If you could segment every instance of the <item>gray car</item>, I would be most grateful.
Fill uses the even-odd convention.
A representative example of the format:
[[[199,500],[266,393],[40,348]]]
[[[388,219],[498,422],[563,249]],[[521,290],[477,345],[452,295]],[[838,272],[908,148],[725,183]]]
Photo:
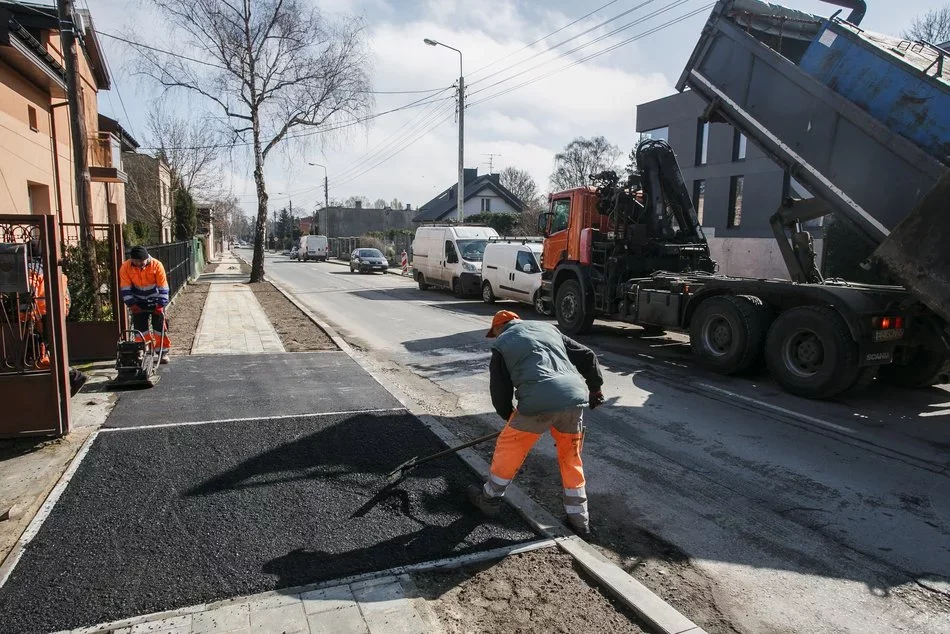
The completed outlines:
[[[358,248],[351,253],[350,260],[350,273],[358,271],[361,273],[384,272],[388,269],[389,265],[388,261],[378,249],[372,248]]]

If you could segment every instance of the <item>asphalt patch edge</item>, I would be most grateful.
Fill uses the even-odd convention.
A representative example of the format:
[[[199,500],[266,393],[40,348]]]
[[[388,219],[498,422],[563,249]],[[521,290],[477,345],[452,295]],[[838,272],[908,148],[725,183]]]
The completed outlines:
[[[404,407],[398,408],[380,408],[364,410],[352,410],[328,412],[316,412],[308,414],[292,414],[273,416],[257,416],[237,418],[218,419],[203,421],[188,421],[176,423],[167,423],[122,427],[113,427],[103,428],[99,431],[108,433],[115,432],[125,432],[137,430],[149,430],[217,424],[261,421],[265,422],[290,419],[307,418],[316,418],[330,416],[406,412],[412,414]]]
[[[663,634],[704,634],[704,630],[599,552],[567,529],[560,521],[521,490],[516,484],[512,483],[507,490],[505,497],[510,505],[542,536],[556,540],[560,548],[569,555],[586,571],[618,599]],[[340,348],[345,353],[424,425],[450,447],[462,444],[460,439],[408,397],[379,377],[336,332],[332,327],[305,307],[275,280],[265,275],[266,279],[327,333]],[[489,464],[472,449],[463,449],[456,454],[480,477],[488,477]]]
[[[214,609],[253,600],[261,600],[273,597],[291,596],[343,585],[365,582],[384,577],[437,570],[450,570],[473,564],[500,559],[509,556],[557,546],[557,539],[542,538],[533,541],[482,551],[412,564],[408,564],[387,569],[342,577],[305,585],[283,588],[250,595],[229,598],[218,601],[131,617],[124,619],[80,628],[83,634],[106,634],[115,630],[128,628],[141,624],[200,613]]]
[[[98,436],[101,430],[96,430],[86,439],[38,510],[0,566],[0,589],[4,586],[16,567],[29,544],[39,532],[46,520],[51,514],[55,506]]]

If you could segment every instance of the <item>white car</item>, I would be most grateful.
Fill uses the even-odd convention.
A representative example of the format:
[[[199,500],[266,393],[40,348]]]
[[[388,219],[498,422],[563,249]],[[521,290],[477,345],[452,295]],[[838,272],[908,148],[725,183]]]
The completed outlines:
[[[492,303],[500,299],[512,300],[533,305],[538,314],[549,315],[549,308],[541,298],[541,269],[539,259],[543,250],[543,243],[536,239],[491,239],[485,249],[482,270],[481,294],[484,302]]]

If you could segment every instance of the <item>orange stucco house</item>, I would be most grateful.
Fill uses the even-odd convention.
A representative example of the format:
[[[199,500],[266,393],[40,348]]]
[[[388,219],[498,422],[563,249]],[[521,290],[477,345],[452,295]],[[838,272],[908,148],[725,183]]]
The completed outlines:
[[[55,8],[47,5],[28,5],[0,0],[0,214],[55,214],[61,223],[78,223],[78,210],[75,202],[72,151],[65,75]],[[132,150],[139,145],[117,122],[98,113],[98,92],[111,89],[109,70],[89,12],[78,11],[77,46],[90,171],[92,179],[91,195],[94,223],[126,223],[125,174],[122,164],[122,152]]]

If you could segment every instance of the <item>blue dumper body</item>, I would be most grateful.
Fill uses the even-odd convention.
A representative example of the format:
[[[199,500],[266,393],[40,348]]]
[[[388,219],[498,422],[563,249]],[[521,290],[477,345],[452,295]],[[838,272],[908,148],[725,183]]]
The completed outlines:
[[[950,61],[943,67],[937,50],[931,46],[867,32],[844,22],[826,22],[817,36],[810,44],[798,65],[801,69],[867,112],[891,130],[911,141],[939,161],[950,164]]]

